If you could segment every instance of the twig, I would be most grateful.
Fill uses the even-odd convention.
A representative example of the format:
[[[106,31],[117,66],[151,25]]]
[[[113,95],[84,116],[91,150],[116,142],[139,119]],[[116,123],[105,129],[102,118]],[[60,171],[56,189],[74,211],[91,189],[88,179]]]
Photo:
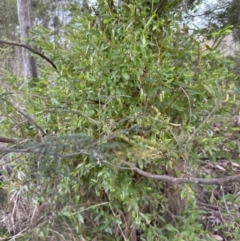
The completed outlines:
[[[216,105],[207,116],[200,124],[193,132],[190,136],[187,141],[186,146],[190,146],[190,144],[194,138],[196,134],[202,127],[211,117],[215,111],[220,107]]]
[[[29,122],[30,123],[34,125],[35,125],[35,126],[41,133],[41,135],[46,135],[45,131],[30,117],[27,115],[22,111],[18,108],[14,106],[11,102],[4,98],[0,96],[1,99],[11,106],[19,113],[26,118]]]
[[[230,4],[226,4],[219,7],[217,7],[211,10],[212,9],[208,10],[207,10],[200,14],[190,14],[187,7],[187,4],[185,4],[185,8],[184,11],[188,16],[193,17],[198,17],[207,16],[219,10],[221,10],[228,7],[229,5]]]

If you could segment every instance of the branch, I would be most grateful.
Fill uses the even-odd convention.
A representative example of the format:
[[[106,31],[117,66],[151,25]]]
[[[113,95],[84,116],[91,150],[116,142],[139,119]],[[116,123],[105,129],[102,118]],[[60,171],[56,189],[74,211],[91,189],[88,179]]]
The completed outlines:
[[[5,148],[0,148],[0,153],[6,154],[13,153],[37,153],[37,151],[30,148],[21,149]]]
[[[42,53],[34,49],[28,45],[23,43],[14,42],[5,40],[1,40],[0,38],[0,43],[6,44],[14,46],[22,47],[27,49],[31,52],[38,55],[42,58],[46,60],[47,62],[51,64],[54,69],[56,69],[57,72],[59,72],[56,66],[53,62],[52,60],[51,60]]]
[[[18,143],[19,141],[19,139],[13,138],[9,138],[0,136],[0,142],[3,143]]]
[[[167,3],[167,1],[165,0],[159,0],[159,1],[154,10],[155,13],[160,12],[162,9],[165,3]]]
[[[192,17],[196,17],[207,16],[215,12],[216,11],[220,10],[225,9],[229,6],[229,3],[226,4],[219,7],[216,7],[211,10],[207,10],[200,14],[197,14],[193,15],[195,14],[190,14],[188,10],[187,5],[185,5],[185,9],[184,11],[188,16]]]
[[[32,118],[27,115],[22,111],[18,108],[14,106],[11,102],[4,98],[0,96],[0,100],[1,99],[14,108],[16,111],[27,119],[29,123],[33,124],[39,131],[42,135],[46,135],[45,131],[41,128],[42,127],[38,125]]]
[[[240,182],[240,175],[231,176],[227,176],[222,178],[213,178],[209,179],[201,178],[190,178],[192,177],[184,178],[176,178],[171,176],[163,175],[151,174],[153,173],[146,172],[137,167],[135,164],[121,160],[122,163],[128,166],[132,170],[145,177],[161,181],[165,181],[177,184],[191,183],[195,184],[214,185],[223,185],[228,183],[239,182]]]

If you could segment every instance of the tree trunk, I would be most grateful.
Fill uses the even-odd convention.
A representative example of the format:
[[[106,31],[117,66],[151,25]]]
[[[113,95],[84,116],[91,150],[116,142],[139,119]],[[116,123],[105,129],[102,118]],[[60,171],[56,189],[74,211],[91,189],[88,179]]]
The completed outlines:
[[[29,39],[29,31],[31,26],[30,15],[30,1],[28,0],[17,0],[18,17],[20,30],[20,34],[21,42],[27,44],[27,40]],[[26,83],[29,77],[33,77],[31,78],[37,79],[37,72],[35,60],[32,56],[31,58],[29,52],[27,49],[22,48],[22,57],[23,75]]]

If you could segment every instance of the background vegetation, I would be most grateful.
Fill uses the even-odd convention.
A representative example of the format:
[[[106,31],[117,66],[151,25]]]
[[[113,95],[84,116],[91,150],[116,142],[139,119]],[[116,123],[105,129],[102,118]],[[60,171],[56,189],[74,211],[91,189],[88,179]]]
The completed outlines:
[[[239,98],[237,85],[238,76],[234,74],[234,61],[222,57],[221,53],[200,41],[199,32],[189,28],[182,9],[192,10],[198,6],[197,0],[187,5],[178,0],[153,2],[135,0],[116,5],[110,1],[98,1],[92,6],[84,7],[72,3],[60,9],[69,15],[64,25],[57,21],[54,29],[47,23],[32,29],[30,45],[40,50],[56,64],[58,72],[38,56],[38,68],[40,75],[37,81],[29,80],[25,86],[19,77],[2,70],[0,99],[1,111],[1,141],[9,143],[0,149],[2,173],[1,188],[1,234],[3,240],[193,240],[239,240],[238,195],[238,183],[227,183],[228,179],[215,185],[204,185],[191,181],[191,177],[210,180],[236,175],[239,171],[239,119],[238,112]],[[211,33],[220,38],[229,33],[229,26]],[[180,178],[186,178],[185,184],[179,184]],[[160,176],[164,181],[157,180],[152,174]],[[10,54],[4,46],[2,54]]]

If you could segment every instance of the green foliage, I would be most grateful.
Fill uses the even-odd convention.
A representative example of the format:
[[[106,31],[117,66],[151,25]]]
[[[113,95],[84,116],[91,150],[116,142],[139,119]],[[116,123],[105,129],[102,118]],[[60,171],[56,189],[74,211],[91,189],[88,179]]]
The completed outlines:
[[[222,140],[208,132],[212,122],[219,114],[228,117],[226,113],[234,103],[232,81],[234,77],[229,71],[230,62],[213,50],[204,51],[193,34],[187,34],[181,26],[179,15],[175,16],[171,12],[180,1],[173,1],[165,8],[165,14],[154,14],[140,1],[125,3],[114,12],[105,2],[99,1],[98,6],[93,12],[81,12],[72,7],[71,18],[64,30],[64,35],[56,44],[44,41],[45,37],[50,38],[51,33],[44,29],[38,29],[42,34],[43,39],[36,38],[36,45],[45,51],[52,57],[60,72],[57,77],[46,70],[35,87],[24,93],[24,104],[26,113],[33,115],[34,121],[47,133],[45,137],[39,135],[37,126],[33,123],[21,127],[15,126],[14,132],[24,139],[28,138],[35,139],[23,144],[31,154],[22,157],[22,161],[13,166],[17,172],[12,178],[25,187],[25,193],[38,203],[49,203],[56,218],[54,224],[49,222],[50,226],[38,225],[29,235],[43,240],[61,231],[64,236],[67,232],[72,235],[71,240],[94,240],[131,240],[131,232],[140,236],[142,240],[200,240],[201,228],[197,222],[199,214],[191,187],[183,187],[179,202],[187,200],[186,210],[178,222],[168,215],[167,204],[174,205],[166,194],[166,190],[173,188],[162,183],[137,175],[123,167],[121,160],[127,160],[152,173],[183,176],[184,172],[182,156],[189,169],[198,166],[199,156],[205,152],[214,160],[217,150],[216,146]],[[17,110],[7,102],[2,100],[4,104],[3,112],[6,117],[10,114],[16,116]],[[11,124],[4,119],[4,127],[11,128]],[[58,227],[58,218],[65,228]],[[24,173],[25,179],[16,175]],[[9,101],[13,101],[12,97],[8,95]],[[185,208],[181,206],[175,209]]]

